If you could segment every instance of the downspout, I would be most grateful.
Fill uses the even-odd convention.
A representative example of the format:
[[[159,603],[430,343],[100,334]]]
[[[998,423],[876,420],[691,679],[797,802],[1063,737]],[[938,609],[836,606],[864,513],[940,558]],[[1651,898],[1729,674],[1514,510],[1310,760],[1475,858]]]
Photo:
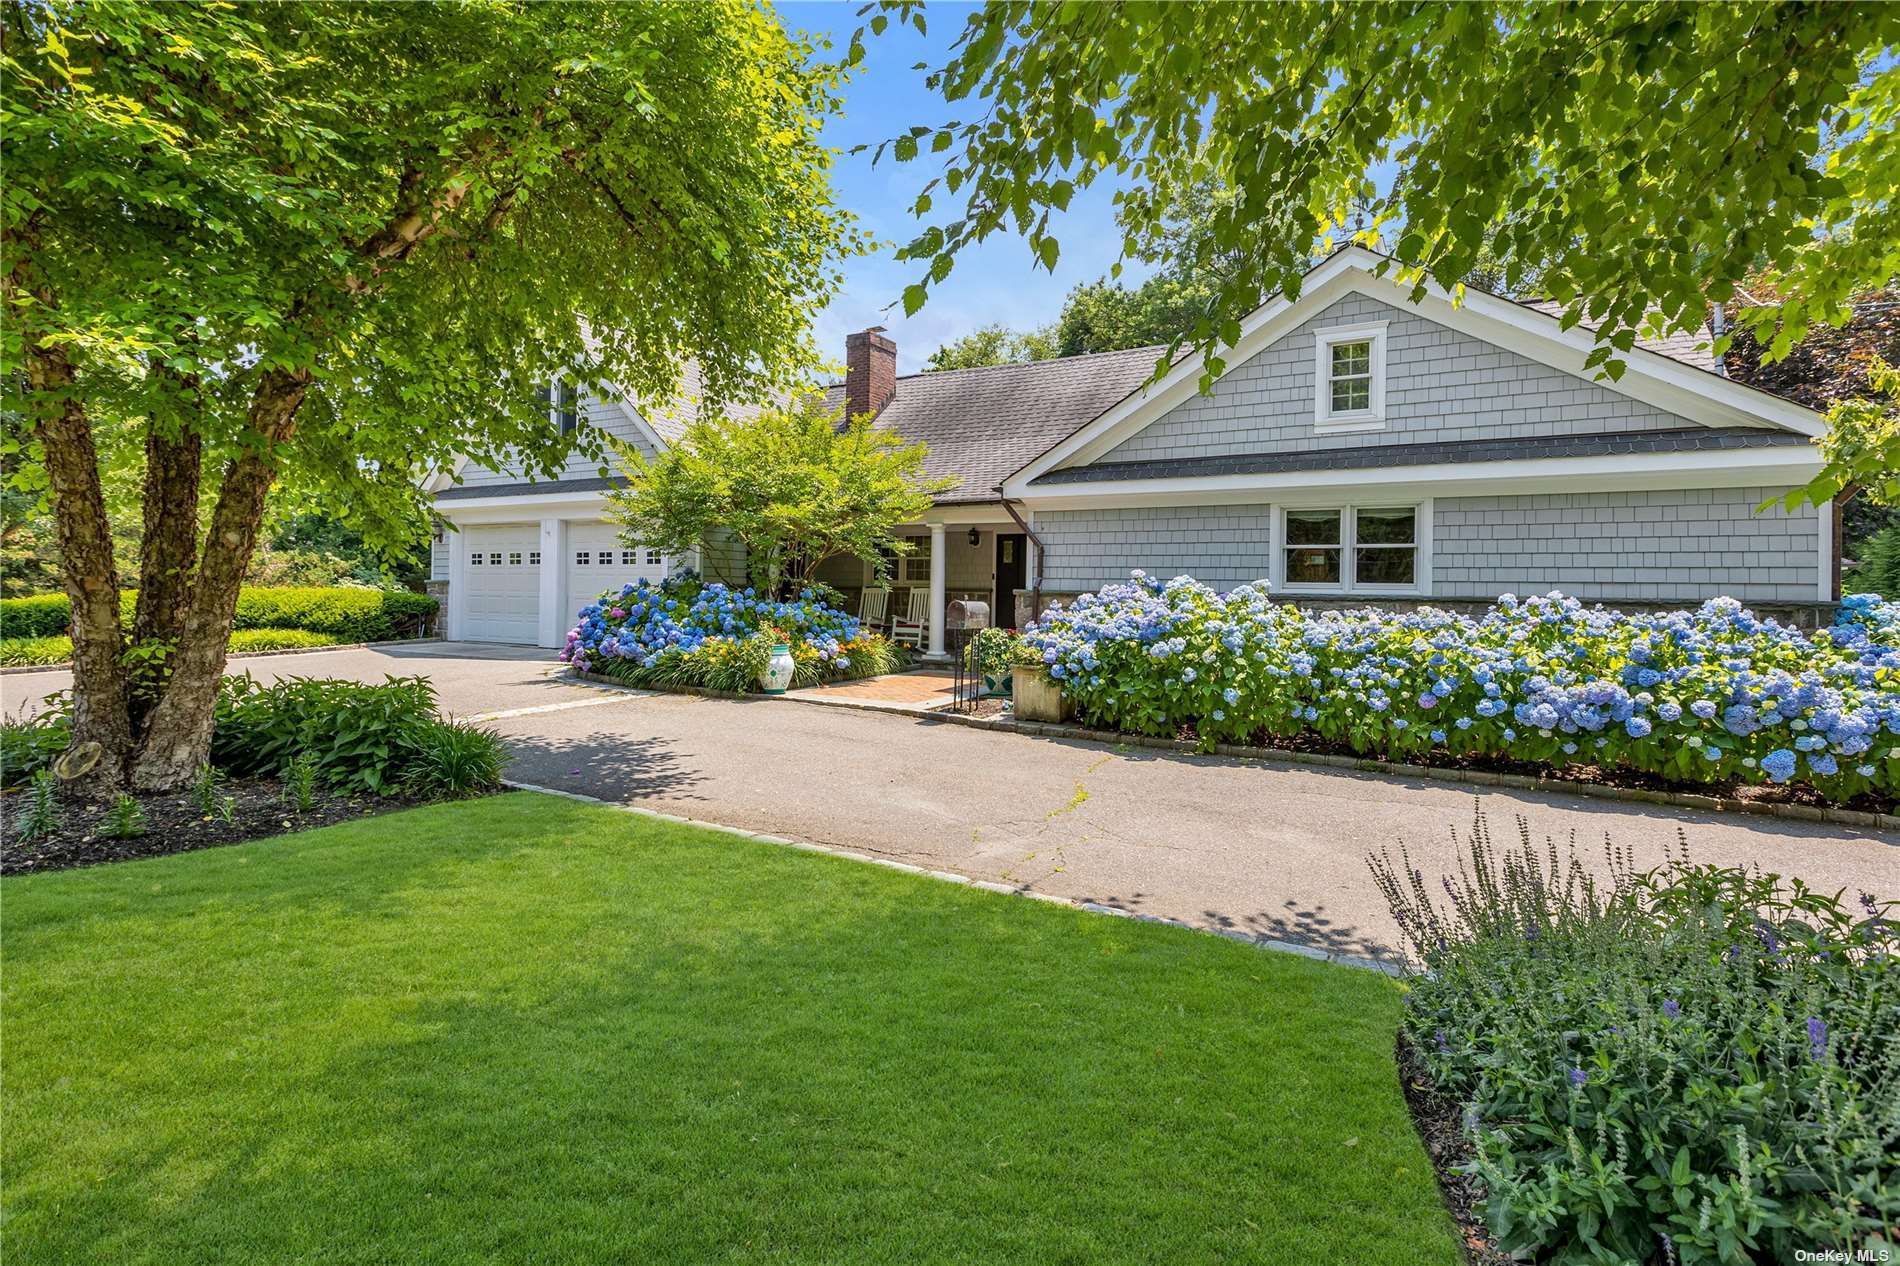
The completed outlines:
[[[1727,331],[1726,318],[1724,305],[1718,302],[1713,304],[1710,324],[1714,342],[1718,344]],[[1715,372],[1724,377],[1729,376],[1726,366],[1726,354],[1713,356]]]
[[[1004,509],[1032,543],[1034,547],[1034,564],[1030,579],[1031,585],[1031,604],[1030,611],[1031,623],[1038,618],[1041,610],[1041,584],[1046,546],[1018,511],[1013,501],[1003,494],[1003,485],[998,484],[994,488]]]

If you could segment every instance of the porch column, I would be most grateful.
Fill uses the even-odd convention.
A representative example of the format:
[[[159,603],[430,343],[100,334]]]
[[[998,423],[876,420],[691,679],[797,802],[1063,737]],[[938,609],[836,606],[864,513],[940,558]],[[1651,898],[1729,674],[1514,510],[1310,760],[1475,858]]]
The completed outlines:
[[[947,560],[946,555],[945,528],[942,523],[933,523],[929,525],[930,539],[930,618],[926,659],[935,662],[942,662],[948,659],[945,649],[946,591]]]

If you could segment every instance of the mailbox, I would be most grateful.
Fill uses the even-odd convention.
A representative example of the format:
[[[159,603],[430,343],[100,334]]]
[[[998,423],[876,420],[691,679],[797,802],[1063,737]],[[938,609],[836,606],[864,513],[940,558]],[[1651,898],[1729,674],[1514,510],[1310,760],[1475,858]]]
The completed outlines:
[[[948,604],[945,623],[946,630],[960,629],[969,630],[988,628],[991,624],[988,602],[974,600],[956,600]]]

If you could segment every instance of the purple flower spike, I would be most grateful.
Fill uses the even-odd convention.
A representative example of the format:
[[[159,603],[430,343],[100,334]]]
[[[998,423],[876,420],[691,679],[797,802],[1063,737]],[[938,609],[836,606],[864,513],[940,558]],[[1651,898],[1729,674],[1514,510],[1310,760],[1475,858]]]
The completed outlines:
[[[1679,1003],[1673,999],[1666,999],[1663,1004],[1662,1010],[1665,1017],[1671,1020],[1678,1019],[1681,1009]]]
[[[1580,1089],[1588,1083],[1588,1074],[1580,1068],[1572,1068],[1569,1073],[1569,1081],[1572,1087]]]
[[[1818,1061],[1824,1058],[1827,1044],[1827,1025],[1819,1017],[1809,1017],[1807,1021],[1807,1031],[1812,1058]]]

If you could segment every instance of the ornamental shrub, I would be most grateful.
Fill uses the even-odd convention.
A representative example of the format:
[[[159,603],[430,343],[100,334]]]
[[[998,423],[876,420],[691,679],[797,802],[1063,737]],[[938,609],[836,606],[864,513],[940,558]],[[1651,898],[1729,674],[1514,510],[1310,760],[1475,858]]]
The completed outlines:
[[[239,592],[234,629],[293,629],[330,635],[337,642],[390,640],[419,635],[434,618],[439,603],[425,594],[342,585],[338,587],[246,587]],[[64,636],[70,631],[70,603],[64,593],[0,600],[0,635],[7,639]],[[125,591],[120,594],[122,622],[132,625],[137,592]]]
[[[47,594],[20,598],[0,599],[0,637],[11,639],[54,637],[68,634],[70,627],[70,602],[66,594]]]
[[[1724,781],[1799,783],[1840,802],[1867,792],[1900,797],[1900,606],[1866,594],[1846,598],[1835,626],[1811,633],[1756,618],[1733,599],[1713,599],[1694,611],[1634,616],[1556,595],[1522,599],[1506,594],[1482,617],[1434,609],[1311,611],[1269,601],[1264,582],[1219,593],[1185,576],[1163,584],[1136,572],[1131,583],[1112,585],[1047,614],[1024,635],[1086,725],[1171,736],[1190,726],[1204,746],[1308,737],[1372,756],[1405,760],[1478,757],[1556,765],[1624,766],[1688,784]]]
[[[433,685],[424,677],[388,678],[381,685],[337,679],[285,678],[266,687],[245,673],[223,679],[212,740],[212,761],[220,768],[241,776],[272,776],[299,760],[307,760],[324,783],[344,790],[384,794],[395,791],[417,774],[438,722]]]
[[[674,687],[693,686],[740,692],[756,691],[772,645],[781,638],[790,646],[795,665],[794,685],[804,686],[892,671],[901,657],[886,639],[864,633],[854,616],[824,602],[815,591],[803,591],[796,601],[778,602],[717,583],[705,583],[689,570],[670,577],[657,586],[644,581],[605,593],[582,609],[559,658],[582,670],[615,676],[637,684]]]
[[[64,664],[72,659],[72,645],[70,636],[58,635],[0,639],[0,666],[20,667]]]
[[[49,707],[39,715],[31,718],[19,716],[0,719],[0,788],[9,788],[27,783],[65,751],[71,740],[70,692],[61,692],[47,699]]]
[[[277,650],[316,648],[337,644],[342,640],[334,635],[279,628],[234,629],[227,647],[232,654]],[[0,639],[0,666],[36,666],[65,664],[72,659],[71,637],[62,635],[54,637],[18,638]]]
[[[1641,875],[1612,848],[1601,881],[1550,842],[1535,847],[1520,819],[1518,846],[1499,854],[1479,819],[1457,877],[1430,884],[1405,854],[1373,858],[1373,872],[1423,972],[1408,981],[1403,1031],[1439,1089],[1463,1104],[1469,1163],[1491,1230],[1506,1253],[1542,1262],[1793,1263],[1800,1252],[1877,1250],[1900,1216],[1900,933],[1891,905],[1863,892],[1852,906],[1759,872],[1689,864],[1686,854]]]
[[[234,629],[294,629],[330,635],[338,642],[386,641],[419,634],[438,607],[434,598],[407,592],[354,587],[318,588],[246,588],[240,592]]]

